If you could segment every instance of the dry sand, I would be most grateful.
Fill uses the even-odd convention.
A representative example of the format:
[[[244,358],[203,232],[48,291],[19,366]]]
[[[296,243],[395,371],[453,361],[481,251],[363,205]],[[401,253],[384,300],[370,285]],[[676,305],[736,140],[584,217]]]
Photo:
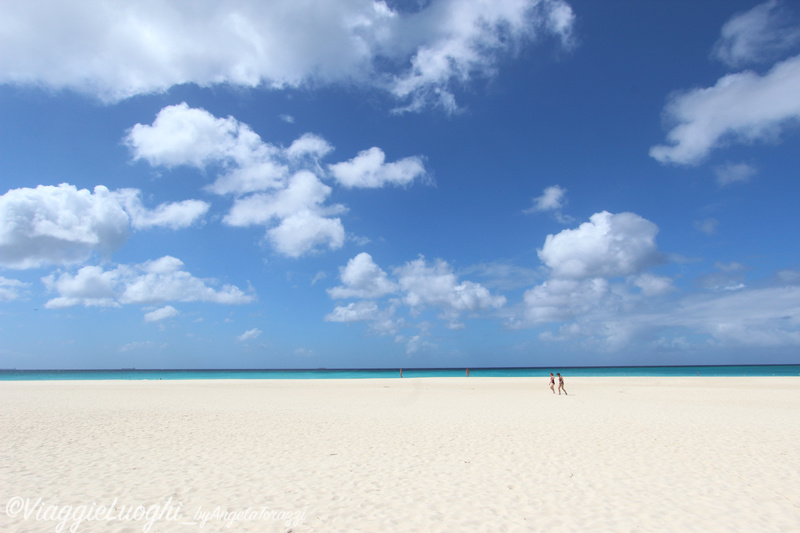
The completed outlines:
[[[563,531],[800,532],[800,378],[567,378],[568,396],[552,395],[544,378],[440,378],[337,380],[75,381],[0,382],[0,532],[41,531],[180,532],[207,531],[415,531]],[[82,504],[92,520],[75,522]]]

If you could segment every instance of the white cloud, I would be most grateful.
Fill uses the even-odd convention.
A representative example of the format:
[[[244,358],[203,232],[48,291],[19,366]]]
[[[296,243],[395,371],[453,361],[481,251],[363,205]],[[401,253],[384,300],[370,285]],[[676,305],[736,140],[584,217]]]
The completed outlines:
[[[337,299],[348,298],[362,298],[366,299],[377,298],[396,292],[399,288],[396,283],[388,279],[387,273],[375,264],[370,254],[363,252],[350,260],[344,268],[340,268],[340,278],[345,285],[331,288],[327,291],[331,298]]]
[[[343,186],[349,188],[375,188],[382,187],[388,184],[400,186],[408,185],[415,179],[425,177],[426,173],[422,159],[418,157],[408,157],[398,161],[390,163],[385,163],[385,153],[379,148],[373,147],[368,150],[360,152],[356,157],[348,161],[330,165],[329,170],[335,179]]]
[[[61,295],[45,303],[47,308],[62,308],[78,305],[108,307],[119,307],[120,305],[117,300],[119,291],[118,286],[125,281],[122,279],[131,275],[129,268],[122,266],[112,271],[104,271],[100,266],[87,266],[80,269],[74,276],[63,272],[57,279],[53,273],[42,279],[48,290],[57,292]]]
[[[29,285],[18,280],[10,279],[0,276],[0,302],[6,302],[14,300],[20,297],[23,289]]]
[[[174,230],[189,227],[203,217],[211,206],[207,202],[196,200],[188,200],[170,203],[163,203],[151,210],[144,207],[141,200],[141,191],[134,189],[121,189],[113,193],[130,216],[131,224],[134,229],[146,229],[154,227],[167,227]]]
[[[797,96],[800,92],[800,56],[796,56],[776,64],[769,72],[762,76],[750,71],[732,74],[722,77],[713,87],[690,90],[672,97],[665,109],[665,115],[668,121],[675,124],[667,135],[668,144],[653,146],[650,150],[650,155],[661,163],[688,164],[698,164],[714,149],[732,143],[750,143],[758,141],[768,141],[778,138],[783,129],[800,118],[800,100]]]
[[[249,126],[238,121],[234,117],[218,118],[203,109],[191,108],[185,103],[162,108],[151,125],[137,124],[128,131],[124,141],[132,152],[134,160],[146,160],[150,165],[171,168],[184,165],[204,170],[209,166],[220,169],[220,176],[208,189],[217,194],[240,194],[282,187],[290,171],[281,158],[285,158],[280,148],[264,142]]]
[[[80,2],[49,2],[2,2],[0,12],[6,30],[0,33],[0,83],[74,89],[112,103],[138,94],[164,92],[174,85],[185,84],[279,88],[345,83],[384,89],[404,103],[403,109],[420,109],[431,104],[454,110],[453,86],[467,83],[476,74],[491,76],[502,58],[542,35],[553,35],[568,47],[575,15],[563,0],[439,0],[410,13],[391,10],[382,0],[332,0],[316,4],[312,10],[303,2],[243,0],[235,3],[114,2],[88,0]]]
[[[72,264],[86,261],[94,251],[108,256],[126,241],[129,231],[129,217],[112,193],[104,186],[96,186],[93,192],[67,184],[56,186],[39,186],[34,189],[24,188],[10,190],[0,198],[0,264],[7,267],[20,269],[33,268],[49,264]]]
[[[552,322],[563,322],[594,311],[604,303],[610,292],[609,284],[607,280],[600,278],[581,280],[555,278],[547,281],[525,292],[524,297],[524,309],[526,324],[538,324]]]
[[[720,186],[724,186],[738,182],[747,182],[758,173],[757,169],[745,163],[732,164],[731,162],[715,168],[715,173],[717,177],[717,182]]]
[[[460,329],[464,327],[458,318],[465,312],[475,313],[486,310],[498,309],[507,303],[504,296],[494,295],[482,285],[469,281],[460,281],[448,263],[439,259],[429,266],[423,256],[392,270],[396,280],[390,279],[386,272],[376,265],[369,254],[361,253],[349,261],[345,267],[340,269],[340,275],[343,285],[331,288],[328,292],[331,298],[359,298],[360,300],[344,306],[337,306],[332,313],[326,316],[324,320],[337,322],[370,321],[374,330],[380,333],[394,333],[405,321],[394,317],[399,307],[404,304],[412,315],[416,315],[428,306],[440,310],[440,317],[450,329]],[[402,296],[390,298],[388,307],[382,310],[374,300],[398,293]]]
[[[492,295],[489,290],[477,283],[466,281],[460,282],[448,263],[438,259],[429,267],[423,256],[393,270],[404,293],[403,301],[414,313],[428,305],[440,309],[442,313],[441,318],[447,320],[450,328],[457,329],[463,326],[457,319],[460,314],[467,311],[476,312],[480,310],[501,308],[506,302],[506,297],[499,295]]]
[[[659,261],[660,257],[655,240],[658,229],[656,225],[633,213],[612,214],[604,211],[592,215],[589,222],[583,223],[576,229],[567,229],[555,235],[547,235],[543,249],[538,251],[539,258],[552,270],[553,277],[579,279],[598,277],[604,278],[636,274]]]
[[[183,263],[177,258],[166,256],[134,266],[121,265],[114,269],[106,271],[97,266],[87,266],[79,269],[77,274],[63,273],[56,277],[54,273],[42,279],[48,290],[56,292],[60,295],[47,302],[46,308],[62,308],[76,305],[118,307],[122,304],[154,304],[172,301],[188,302],[199,301],[233,305],[252,302],[256,297],[252,294],[247,294],[234,285],[227,284],[216,290],[211,284],[217,284],[212,280],[201,280],[182,269]]]
[[[334,149],[323,137],[308,133],[295,140],[287,149],[264,143],[255,132],[232,117],[218,118],[201,109],[194,109],[183,103],[161,109],[152,125],[137,124],[128,133],[126,141],[135,159],[142,159],[155,166],[172,167],[185,164],[203,170],[219,171],[219,177],[207,188],[216,194],[236,194],[232,208],[223,219],[224,224],[240,227],[255,225],[266,225],[266,236],[277,252],[293,258],[325,248],[338,249],[343,245],[346,234],[341,220],[334,216],[346,211],[345,206],[324,204],[333,190],[317,176],[324,173],[319,161]],[[413,157],[385,164],[383,152],[378,148],[372,148],[348,162],[330,166],[339,183],[349,186],[376,187],[388,184],[406,184],[426,174],[420,158]],[[190,215],[198,216],[205,204],[190,201],[179,204],[168,204],[137,218],[143,224],[151,220],[168,220],[187,224]],[[135,208],[138,197],[128,201]]]
[[[261,330],[257,328],[249,329],[237,337],[238,342],[245,342],[256,339],[262,334]]]
[[[379,309],[377,303],[370,301],[361,301],[351,303],[345,306],[337,306],[332,312],[325,316],[325,321],[336,322],[349,322],[368,321],[376,319],[379,314]]]
[[[101,185],[95,187],[93,192],[64,183],[57,186],[39,186],[34,189],[24,188],[11,190],[0,198],[0,264],[12,268],[34,268],[49,264],[66,265],[84,262],[96,251],[107,257],[127,240],[131,227],[137,230],[161,227],[176,229],[185,228],[201,219],[210,207],[208,203],[196,200],[160,204],[153,210],[143,207],[140,190],[124,189],[112,191]]]
[[[778,54],[790,49],[800,41],[800,27],[793,23],[792,16],[778,0],[771,0],[734,16],[723,26],[720,38],[714,46],[713,56],[731,67],[738,67],[751,63],[774,60]]]
[[[297,258],[311,251],[317,250],[321,246],[326,246],[332,250],[341,248],[344,242],[345,234],[344,228],[339,218],[327,218],[308,210],[303,210],[281,220],[280,224],[268,230],[267,236],[277,251],[287,256]]]
[[[566,191],[567,190],[557,185],[556,185],[545,188],[542,195],[534,199],[531,207],[523,212],[527,213],[542,212],[552,210],[559,210],[564,207],[566,200]]]
[[[454,85],[466,83],[475,75],[493,75],[499,55],[515,49],[543,34],[556,35],[566,47],[571,43],[574,15],[568,4],[559,0],[546,0],[541,2],[505,0],[489,2],[455,0],[435,3],[415,16],[403,21],[407,28],[427,28],[427,32],[416,30],[419,40],[410,59],[411,68],[397,76],[391,87],[391,93],[408,104],[397,108],[396,112],[417,111],[431,104],[452,113],[458,109],[452,89]]]
[[[178,312],[174,307],[168,305],[150,312],[149,312],[144,315],[144,320],[147,322],[156,322],[167,319],[177,316]]]
[[[255,194],[236,200],[228,214],[224,217],[223,222],[231,226],[244,227],[252,225],[266,225],[275,220],[281,220],[303,211],[311,211],[328,214],[338,213],[344,211],[342,206],[323,208],[323,204],[332,191],[331,187],[324,184],[312,173],[308,171],[300,171],[291,177],[286,187],[272,194]]]
[[[641,289],[642,293],[646,296],[653,296],[665,294],[673,290],[672,280],[673,279],[661,276],[657,276],[649,273],[644,273],[633,278],[633,284]]]
[[[664,295],[672,291],[672,279],[645,272],[648,268],[660,262],[661,258],[655,240],[658,229],[654,224],[633,213],[612,214],[604,211],[593,215],[588,222],[575,229],[567,229],[555,235],[548,235],[538,256],[550,270],[550,279],[526,291],[523,297],[523,319],[509,322],[512,327],[527,327],[546,323],[567,322],[556,336],[549,332],[544,336],[551,340],[581,335],[586,331],[585,323],[597,316],[607,333],[615,332],[605,340],[606,347],[622,346],[629,337],[629,328],[623,324],[610,328],[614,319],[647,299]],[[609,282],[612,278],[625,277],[628,284]]]
[[[286,155],[293,160],[299,159],[305,157],[310,157],[315,160],[320,159],[330,153],[334,148],[323,138],[314,134],[306,133],[292,143],[286,151]]]

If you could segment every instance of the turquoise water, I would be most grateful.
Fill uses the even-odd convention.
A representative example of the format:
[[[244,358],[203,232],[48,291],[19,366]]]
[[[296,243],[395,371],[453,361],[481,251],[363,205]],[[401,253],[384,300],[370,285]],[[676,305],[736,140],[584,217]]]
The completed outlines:
[[[95,380],[158,380],[215,379],[352,379],[375,378],[399,378],[400,369],[383,369],[249,370],[148,370],[130,369],[108,370],[0,370],[0,381]],[[583,367],[547,368],[543,367],[521,368],[470,368],[470,377],[518,377],[547,376],[551,372],[561,372],[564,376],[579,377],[620,376],[646,376],[659,377],[684,376],[800,376],[800,365],[738,365],[734,366],[650,366],[628,367]],[[403,369],[404,378],[447,377],[464,377],[466,372],[464,368],[449,368],[445,369]]]

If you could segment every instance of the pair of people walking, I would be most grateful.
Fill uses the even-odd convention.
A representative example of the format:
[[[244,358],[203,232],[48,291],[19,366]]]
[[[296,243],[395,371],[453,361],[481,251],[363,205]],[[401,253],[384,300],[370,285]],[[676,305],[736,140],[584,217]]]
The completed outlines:
[[[564,382],[563,378],[560,373],[557,373],[558,381],[558,393],[560,396],[563,389],[564,395],[569,395],[564,387]],[[550,381],[549,386],[554,395],[555,393],[555,378],[553,374],[554,373],[550,373]]]

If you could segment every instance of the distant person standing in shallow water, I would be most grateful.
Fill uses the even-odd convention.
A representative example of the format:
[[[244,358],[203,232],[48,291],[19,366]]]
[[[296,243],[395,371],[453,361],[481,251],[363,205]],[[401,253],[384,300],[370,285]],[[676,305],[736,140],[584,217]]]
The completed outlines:
[[[550,373],[550,378],[549,387],[553,393],[554,395],[555,393],[555,388],[554,390],[555,383],[555,379],[553,373]]]
[[[569,395],[564,387],[564,382],[563,378],[560,373],[557,373],[558,379],[558,392],[560,396],[563,389],[565,395]]]

